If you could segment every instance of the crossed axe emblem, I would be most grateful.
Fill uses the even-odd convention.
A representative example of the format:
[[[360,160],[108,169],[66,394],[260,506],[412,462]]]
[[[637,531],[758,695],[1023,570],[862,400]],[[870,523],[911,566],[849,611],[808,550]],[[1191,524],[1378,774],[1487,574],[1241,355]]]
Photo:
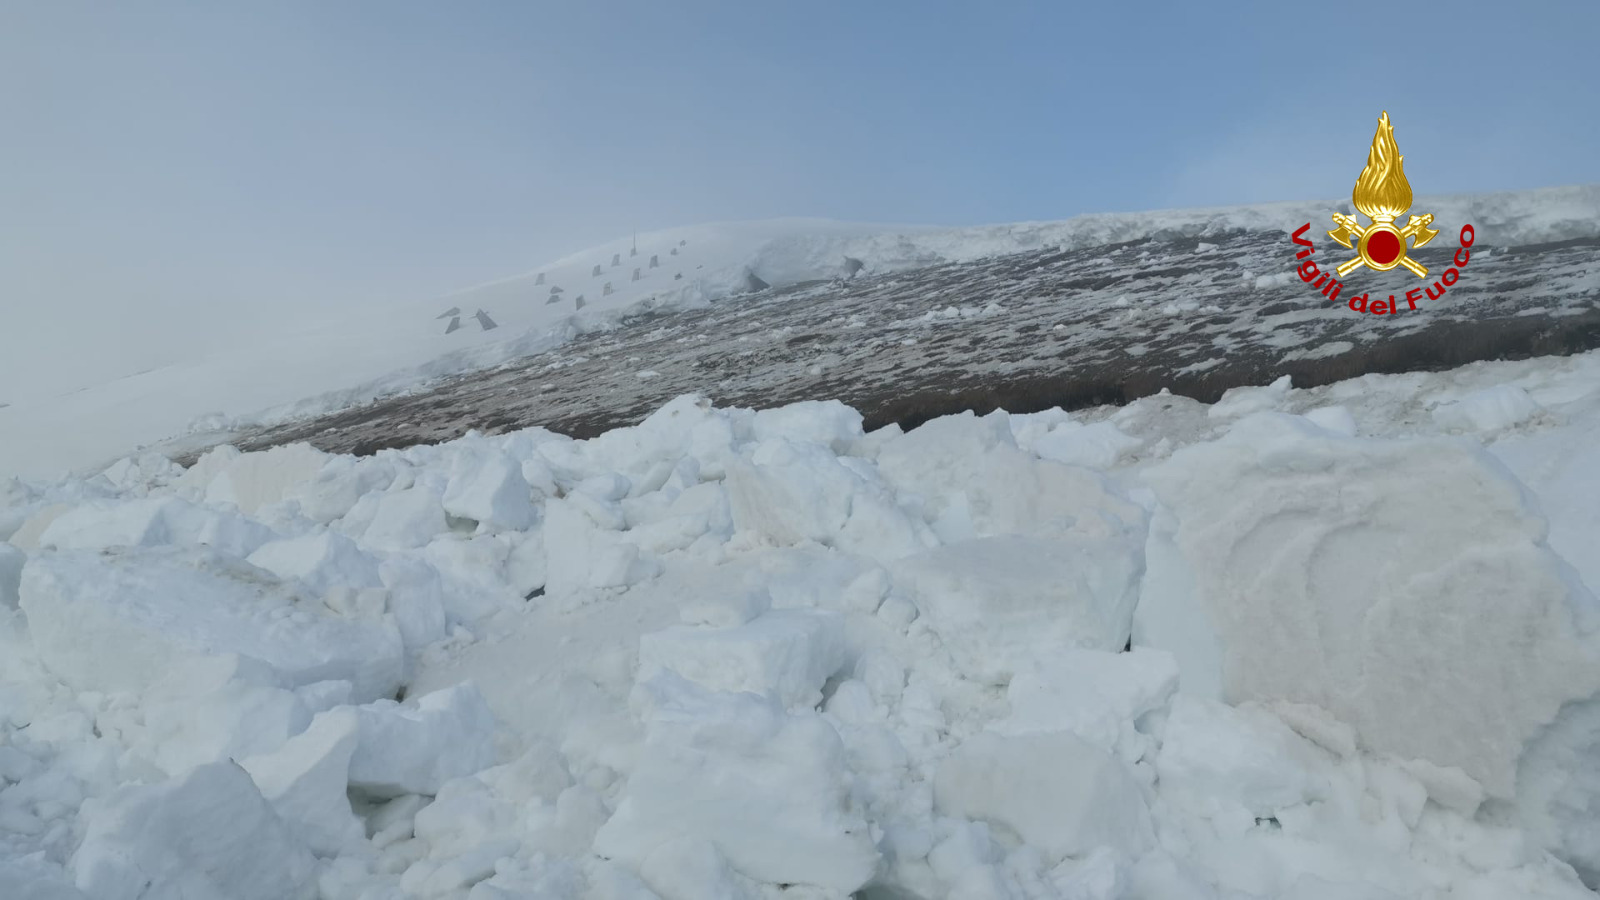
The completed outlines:
[[[1363,227],[1354,217],[1334,213],[1331,218],[1339,228],[1326,233],[1342,246],[1357,250],[1357,257],[1339,265],[1336,271],[1341,278],[1363,264],[1377,271],[1386,271],[1401,265],[1419,277],[1426,277],[1429,269],[1407,256],[1407,239],[1414,238],[1413,248],[1419,248],[1430,242],[1439,232],[1428,227],[1434,220],[1433,214],[1412,215],[1404,229],[1396,229],[1392,217],[1383,216],[1375,217],[1372,225]]]

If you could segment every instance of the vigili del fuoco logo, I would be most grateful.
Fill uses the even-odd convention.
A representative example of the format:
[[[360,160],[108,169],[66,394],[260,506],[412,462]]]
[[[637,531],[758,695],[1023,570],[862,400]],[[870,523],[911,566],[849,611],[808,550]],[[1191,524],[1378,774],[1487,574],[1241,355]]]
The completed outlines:
[[[1364,227],[1357,218],[1335,213],[1331,217],[1337,228],[1325,233],[1341,246],[1355,250],[1357,256],[1335,266],[1336,278],[1310,258],[1315,251],[1314,244],[1303,236],[1312,228],[1308,222],[1292,234],[1293,243],[1305,247],[1295,255],[1303,261],[1297,270],[1299,277],[1333,301],[1345,287],[1339,280],[1363,266],[1379,273],[1402,267],[1425,282],[1431,271],[1409,256],[1408,249],[1420,248],[1436,238],[1438,231],[1429,227],[1434,221],[1433,214],[1412,214],[1404,228],[1395,226],[1395,220],[1409,211],[1414,197],[1403,170],[1404,158],[1399,152],[1387,111],[1383,112],[1366,163],[1351,193],[1354,207],[1372,221]],[[1460,246],[1453,258],[1454,266],[1446,269],[1431,285],[1408,290],[1403,297],[1412,311],[1425,293],[1428,300],[1437,300],[1460,278],[1459,270],[1467,265],[1476,233],[1470,224],[1461,225]],[[1381,315],[1397,313],[1399,301],[1391,293],[1387,300],[1371,299],[1365,292],[1348,300],[1349,309]]]

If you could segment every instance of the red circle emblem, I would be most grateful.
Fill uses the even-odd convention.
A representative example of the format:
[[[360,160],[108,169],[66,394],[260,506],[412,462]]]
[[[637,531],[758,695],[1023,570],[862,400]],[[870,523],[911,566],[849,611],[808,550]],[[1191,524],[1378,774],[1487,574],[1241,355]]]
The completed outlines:
[[[1380,265],[1386,265],[1399,259],[1402,253],[1402,245],[1400,239],[1390,231],[1380,230],[1372,234],[1366,245],[1367,254],[1372,261]]]

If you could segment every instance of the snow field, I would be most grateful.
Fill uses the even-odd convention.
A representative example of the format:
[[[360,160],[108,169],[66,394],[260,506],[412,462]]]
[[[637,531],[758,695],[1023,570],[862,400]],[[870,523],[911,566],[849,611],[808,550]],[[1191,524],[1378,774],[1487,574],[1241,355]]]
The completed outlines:
[[[186,472],[156,457],[131,457],[90,478],[0,485],[0,896],[700,900],[1084,900],[1585,897],[1600,874],[1600,606],[1594,599],[1600,354],[1358,380],[1301,392],[1287,382],[1233,391],[1212,407],[1163,393],[1117,409],[953,417],[865,434],[855,411],[835,402],[750,412],[681,396],[637,426],[578,442],[538,429],[350,458],[296,446],[245,455],[220,447]]]

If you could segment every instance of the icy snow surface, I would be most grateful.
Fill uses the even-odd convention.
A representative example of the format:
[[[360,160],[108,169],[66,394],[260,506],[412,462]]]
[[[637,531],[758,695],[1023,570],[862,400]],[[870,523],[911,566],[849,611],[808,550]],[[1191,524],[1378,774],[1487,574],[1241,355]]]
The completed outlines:
[[[1264,900],[1268,898],[1582,898],[1600,878],[1600,465],[1600,353],[1347,381],[1302,391],[1286,381],[1235,390],[1211,406],[1161,393],[1120,408],[940,417],[915,430],[863,431],[861,415],[840,403],[808,402],[757,413],[680,396],[636,426],[580,442],[536,429],[349,458],[292,446],[248,455],[219,447],[186,471],[157,456],[131,456],[88,478],[5,484],[0,511],[0,896],[35,898],[263,897],[650,900]]]

